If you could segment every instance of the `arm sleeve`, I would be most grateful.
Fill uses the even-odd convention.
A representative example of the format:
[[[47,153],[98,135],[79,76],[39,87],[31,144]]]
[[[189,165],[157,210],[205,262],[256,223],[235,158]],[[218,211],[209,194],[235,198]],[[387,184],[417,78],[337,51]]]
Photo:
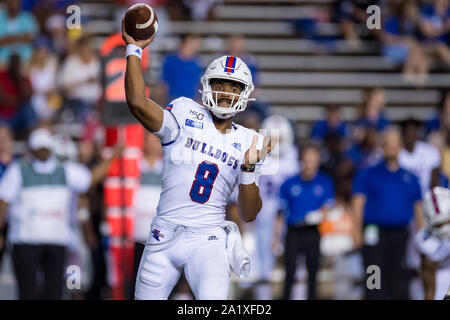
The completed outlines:
[[[8,167],[3,176],[0,180],[0,198],[7,203],[12,203],[17,198],[20,191],[22,187],[22,178],[19,167],[18,163],[13,163]]]
[[[78,193],[84,193],[88,191],[91,184],[92,179],[92,175],[89,169],[85,165],[73,162],[69,162],[64,165],[66,175],[67,183],[72,190]]]
[[[163,123],[161,128],[158,132],[154,132],[154,135],[161,139],[162,144],[163,146],[168,145],[172,143],[177,139],[180,134],[180,127],[173,113],[166,109],[163,112]]]

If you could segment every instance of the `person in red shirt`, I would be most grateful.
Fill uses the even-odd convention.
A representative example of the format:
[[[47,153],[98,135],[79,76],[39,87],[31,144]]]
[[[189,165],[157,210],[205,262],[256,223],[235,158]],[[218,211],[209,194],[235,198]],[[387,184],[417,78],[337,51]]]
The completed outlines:
[[[29,80],[21,74],[21,64],[20,57],[14,53],[10,58],[8,68],[5,70],[0,70],[0,120],[8,124],[15,133],[19,133],[25,129],[30,127],[34,120],[33,111],[29,105],[29,101],[32,90]]]

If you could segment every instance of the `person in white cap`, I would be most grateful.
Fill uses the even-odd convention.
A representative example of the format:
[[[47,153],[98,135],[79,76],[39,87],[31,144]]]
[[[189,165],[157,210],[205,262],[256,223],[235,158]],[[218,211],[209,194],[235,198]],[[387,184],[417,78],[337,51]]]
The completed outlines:
[[[90,187],[101,181],[106,174],[112,159],[105,160],[91,171],[83,165],[73,162],[59,162],[56,158],[53,151],[54,140],[52,134],[47,129],[37,129],[31,133],[28,142],[31,155],[14,162],[7,169],[0,183],[0,230],[4,224],[7,209],[9,226],[7,238],[12,245],[12,256],[15,274],[17,279],[19,299],[62,299],[64,267],[67,246],[70,242],[70,216],[73,193],[81,194],[87,192]],[[38,292],[37,274],[40,270],[44,274],[42,296]],[[0,239],[0,247],[4,246],[4,239]],[[121,149],[115,148],[114,157]]]

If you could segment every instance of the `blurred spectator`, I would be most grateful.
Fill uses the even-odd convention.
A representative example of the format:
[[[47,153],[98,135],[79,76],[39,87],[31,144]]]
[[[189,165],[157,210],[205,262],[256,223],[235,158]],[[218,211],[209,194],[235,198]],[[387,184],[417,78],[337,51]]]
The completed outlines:
[[[57,58],[51,54],[50,47],[50,43],[48,39],[44,37],[39,37],[35,44],[35,50],[30,65],[30,79],[33,92],[31,99],[31,104],[39,120],[50,120],[60,106],[61,102],[61,98],[56,89],[56,79],[58,64]]]
[[[2,177],[10,163],[13,161],[13,152],[12,148],[13,144],[13,139],[12,134],[9,128],[6,124],[0,124],[0,182]],[[7,224],[2,228],[0,228],[0,268],[2,264],[2,258],[5,251],[5,247],[3,242],[1,238],[5,239],[7,232]]]
[[[306,255],[306,267],[308,275],[307,283],[309,300],[316,299],[316,279],[320,261],[320,237],[317,226],[334,204],[334,187],[330,178],[325,174],[319,172],[320,158],[320,152],[314,145],[309,145],[302,148],[300,156],[301,166],[300,174],[288,179],[281,185],[280,189],[281,209],[284,214],[285,221],[287,225],[287,233],[285,243],[285,281],[283,295],[283,299],[290,299],[291,295],[291,289],[295,282],[295,275],[297,258],[300,253]],[[277,222],[275,238],[279,240],[282,221],[281,215]]]
[[[59,58],[65,57],[68,51],[68,39],[66,23],[66,17],[60,14],[54,14],[47,18],[45,25],[45,28],[50,38],[51,44],[51,51],[56,54]]]
[[[449,40],[450,24],[450,8],[448,0],[434,0],[432,3],[424,4],[420,11],[421,17],[420,29],[424,39],[423,44],[428,54],[435,55],[450,67],[450,50],[449,46],[450,42]]]
[[[354,169],[358,170],[361,169],[370,167],[375,165],[379,163],[383,156],[383,152],[378,144],[378,134],[376,128],[368,128],[365,132],[363,139],[360,143],[356,142],[346,151],[346,155],[348,159],[352,162]]]
[[[31,158],[25,158],[9,166],[0,184],[0,227],[3,227],[7,208],[11,206],[8,219],[10,226],[8,233],[8,241],[13,244],[12,258],[19,289],[19,299],[62,299],[63,279],[66,254],[66,247],[71,240],[70,221],[70,215],[73,193],[84,193],[92,186],[100,182],[106,174],[112,159],[106,160],[91,171],[83,165],[72,162],[61,163],[56,158],[52,150],[54,141],[50,132],[45,129],[36,129],[30,136],[28,142],[31,154]],[[38,290],[37,274],[41,269],[44,275],[43,291],[41,297]],[[52,193],[52,198],[45,196]]]
[[[21,74],[21,61],[19,56],[15,54],[10,56],[9,66],[7,70],[0,70],[0,121],[7,122],[15,134],[23,134],[25,130],[29,129],[35,122],[35,114],[29,103],[32,91],[29,80]]]
[[[339,185],[341,189],[342,194],[350,194],[351,192],[352,179],[355,171],[353,163],[348,158],[344,150],[344,140],[338,133],[328,133],[323,140],[323,146],[321,149],[321,156],[322,162],[320,167],[321,171],[325,173],[331,177],[335,186]]]
[[[416,39],[416,35],[419,27],[419,12],[415,0],[401,0],[396,2],[392,2],[392,6],[391,15],[384,24],[383,45],[383,55],[395,63],[403,66],[403,72],[407,81],[412,81],[420,84],[426,81],[426,77],[428,73],[429,65],[427,58],[423,49]]]
[[[399,165],[419,178],[419,182],[421,186],[421,191],[423,196],[430,189],[432,173],[435,170],[439,170],[441,161],[441,157],[438,149],[431,144],[419,140],[421,125],[419,121],[413,119],[409,119],[401,122],[403,141],[403,147],[399,154]],[[412,235],[416,234],[419,229],[413,221],[409,227],[411,236],[408,241],[406,259],[407,266],[413,271],[420,270],[420,257],[417,251],[414,247],[414,239]],[[423,292],[418,285],[420,282],[414,271],[412,274],[410,296],[413,299],[422,299]]]
[[[335,4],[335,8],[334,13],[338,22],[343,36],[348,42],[350,46],[355,46],[355,47],[360,45],[360,39],[362,31],[368,30],[365,27],[368,15],[367,14],[367,8],[371,5],[376,5],[380,6],[381,1],[367,0],[338,0]],[[373,32],[377,32],[377,28],[371,31]],[[364,28],[359,26],[364,25]]]
[[[8,165],[12,162],[13,158],[13,137],[11,132],[8,126],[4,123],[0,123],[0,179],[1,179]]]
[[[104,199],[104,192],[102,183],[89,189],[87,196],[87,202],[93,229],[97,240],[97,244],[90,247],[92,277],[90,280],[90,285],[86,294],[87,300],[97,300],[110,298],[109,289],[106,278],[107,270],[106,255],[108,248],[107,223],[105,213],[104,201],[99,201],[99,199]],[[89,133],[86,133],[81,140],[79,147],[79,157],[81,162],[91,169],[95,168],[98,164],[102,162],[101,151],[101,147]]]
[[[278,248],[272,248],[274,226],[279,208],[279,190],[282,183],[288,178],[298,173],[298,160],[297,149],[294,144],[294,132],[291,125],[288,120],[278,115],[274,115],[265,119],[261,128],[269,130],[266,134],[279,134],[279,140],[273,151],[268,156],[265,161],[267,165],[266,169],[269,174],[262,174],[259,180],[259,184],[261,196],[264,199],[262,208],[254,223],[254,230],[256,238],[256,256],[255,267],[258,271],[258,283],[256,287],[256,299],[261,300],[269,300],[273,299],[273,295],[271,291],[270,283],[275,262],[275,257],[274,253]]]
[[[24,10],[29,11],[33,11],[39,8],[40,7],[44,7],[48,10],[52,10],[56,11],[61,10],[65,10],[69,5],[76,4],[80,1],[78,0],[22,0],[23,4],[22,6]]]
[[[422,227],[422,211],[421,202],[422,198],[419,181],[413,174],[400,167],[398,159],[402,144],[400,133],[393,130],[389,130],[384,133],[383,139],[384,161],[373,167],[360,171],[355,179],[353,191],[354,241],[357,248],[362,247],[364,270],[373,265],[378,266],[382,272],[380,289],[372,290],[365,286],[366,299],[408,299],[408,285],[405,271],[403,267],[406,253],[406,248],[408,237],[408,226],[414,215],[418,227]],[[366,274],[365,284],[370,274]]]
[[[214,9],[217,4],[221,2],[221,0],[183,0],[184,4],[190,9],[190,13],[191,19],[197,21],[210,20],[214,20]]]
[[[166,97],[167,103],[181,96],[187,97],[193,99],[197,96],[197,90],[200,84],[200,78],[203,71],[198,54],[200,39],[195,35],[190,35],[182,36],[178,51],[179,52],[167,56],[163,62],[161,78],[165,85]]]
[[[364,96],[364,100],[360,110],[360,115],[355,124],[354,136],[355,140],[359,142],[363,139],[365,131],[369,128],[374,128],[378,131],[384,130],[389,124],[389,120],[385,117],[384,112],[385,103],[386,103],[385,97],[385,93],[384,89],[380,88],[372,88],[365,91]]]
[[[347,126],[345,122],[341,118],[339,106],[335,105],[330,105],[326,107],[326,113],[325,120],[320,120],[316,122],[313,126],[311,134],[311,138],[314,139],[321,140],[325,138],[329,134],[335,133],[342,137],[346,137],[347,133]]]
[[[34,37],[39,31],[39,29],[34,17],[31,13],[27,12],[21,10],[22,2],[21,0],[6,0],[6,9],[0,11],[0,65],[4,65],[10,60],[10,56],[15,53],[19,55],[25,65],[31,57],[32,53],[32,41]]]
[[[129,294],[129,299],[134,299],[134,282],[136,279],[141,258],[148,237],[150,233],[151,222],[156,214],[156,209],[158,204],[161,191],[162,168],[163,168],[161,143],[160,140],[150,133],[146,133],[144,143],[143,158],[140,164],[140,184],[135,197],[135,218],[134,222],[135,228],[134,232],[135,238],[134,263],[134,273],[132,290]]]
[[[80,122],[84,122],[87,118],[89,114],[93,109],[101,96],[101,64],[97,55],[92,46],[91,39],[89,36],[85,35],[78,39],[75,53],[68,56],[61,67],[60,80],[63,88],[66,94],[66,103],[70,110],[75,113],[76,119]]]
[[[404,147],[399,154],[399,162],[400,166],[417,176],[421,185],[422,194],[424,195],[430,189],[431,173],[435,168],[439,168],[441,163],[441,158],[439,150],[434,146],[426,142],[419,140],[421,125],[419,121],[412,119],[408,119],[401,123],[402,128],[403,142]]]
[[[441,94],[441,98],[437,109],[433,117],[426,122],[426,130],[427,140],[432,143],[438,147],[442,147],[445,143],[445,130],[450,130],[450,90],[442,90]]]

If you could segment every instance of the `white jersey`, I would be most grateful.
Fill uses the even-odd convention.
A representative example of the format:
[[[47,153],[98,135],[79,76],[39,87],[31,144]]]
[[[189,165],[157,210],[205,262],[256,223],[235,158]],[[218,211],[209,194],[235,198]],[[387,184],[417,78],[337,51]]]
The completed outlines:
[[[417,249],[421,254],[425,255],[427,259],[438,263],[436,275],[436,289],[434,298],[440,300],[444,298],[450,286],[450,240],[442,240],[435,237],[427,229],[421,229],[415,236],[415,244]]]
[[[409,153],[406,149],[402,149],[399,154],[399,163],[401,167],[411,172],[418,177],[421,185],[422,194],[425,194],[430,188],[431,173],[434,168],[439,167],[441,162],[440,153],[438,149],[432,145],[428,143],[421,141],[417,141],[414,148],[413,152]]]
[[[258,136],[258,149],[262,148],[263,136],[247,128],[234,124],[232,129],[229,133],[223,134],[216,129],[210,112],[199,104],[190,99],[182,97],[173,101],[164,111],[164,116],[162,128],[154,134],[161,139],[163,147],[163,163],[162,190],[157,210],[157,215],[165,220],[178,224],[194,227],[203,227],[222,224],[225,219],[225,207],[233,191],[237,185],[240,172],[240,166],[243,162],[244,157],[252,142],[254,135]]]

